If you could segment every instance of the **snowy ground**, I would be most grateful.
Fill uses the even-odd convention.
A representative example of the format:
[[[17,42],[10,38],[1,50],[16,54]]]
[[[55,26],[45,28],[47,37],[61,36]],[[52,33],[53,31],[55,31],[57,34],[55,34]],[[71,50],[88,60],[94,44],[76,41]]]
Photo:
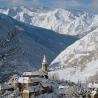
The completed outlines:
[[[74,67],[62,69],[58,71],[59,70],[55,71],[49,73],[50,77],[50,78],[54,76],[52,75],[56,75],[54,77],[59,79],[62,80],[69,80],[75,82],[81,81],[82,82],[86,82],[86,78],[87,79],[90,77],[95,75],[98,70],[98,60],[94,61],[93,61],[87,64],[86,68],[85,68],[82,72],[80,67],[74,68]],[[93,64],[93,68],[92,66]]]

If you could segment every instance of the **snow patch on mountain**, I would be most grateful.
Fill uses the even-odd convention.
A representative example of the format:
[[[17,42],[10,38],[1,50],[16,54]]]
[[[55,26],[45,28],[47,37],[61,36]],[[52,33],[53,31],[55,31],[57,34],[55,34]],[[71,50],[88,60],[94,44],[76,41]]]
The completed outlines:
[[[66,79],[64,80],[68,79],[71,80],[75,82],[79,80],[83,82],[84,80],[85,82],[86,78],[88,79],[93,76],[94,77],[98,71],[98,65],[97,67],[98,61],[98,29],[95,30],[91,32],[87,35],[81,39],[77,41],[62,52],[58,55],[56,59],[51,63],[50,68],[51,68],[56,71],[52,72],[56,74],[58,74],[60,79]],[[51,72],[50,72],[51,74],[53,73]]]
[[[88,63],[86,68],[83,69],[85,70],[81,70],[81,67],[76,67],[78,68],[74,67],[71,67],[63,69],[59,69],[51,72],[49,74],[50,78],[54,78],[52,77],[55,76],[57,73],[58,79],[56,76],[57,79],[62,80],[69,80],[73,82],[77,82],[75,83],[79,82],[77,81],[86,82],[86,80],[90,77],[95,75],[96,73],[97,71],[98,73],[98,60],[94,61],[92,61]],[[92,66],[93,64],[93,68]]]

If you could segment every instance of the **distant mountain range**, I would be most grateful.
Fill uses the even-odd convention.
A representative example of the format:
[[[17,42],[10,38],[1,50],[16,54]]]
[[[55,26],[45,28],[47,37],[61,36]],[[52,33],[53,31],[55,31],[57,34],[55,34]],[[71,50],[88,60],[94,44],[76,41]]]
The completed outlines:
[[[23,6],[18,7],[8,8],[0,9],[0,12],[10,16],[13,17],[13,18],[18,20],[29,24],[32,25],[48,29],[52,30],[61,34],[75,35],[82,37],[87,34],[89,34],[87,33],[93,30],[97,28],[95,27],[98,27],[98,15],[93,14],[81,11],[76,11],[78,10],[73,11],[73,10],[55,9],[51,10],[47,9],[43,8],[45,9],[37,9],[33,8],[29,9]]]

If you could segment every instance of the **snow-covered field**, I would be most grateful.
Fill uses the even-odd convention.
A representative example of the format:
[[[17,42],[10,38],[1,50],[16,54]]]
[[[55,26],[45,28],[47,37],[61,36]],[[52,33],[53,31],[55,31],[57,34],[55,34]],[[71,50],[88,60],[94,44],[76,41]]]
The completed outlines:
[[[68,80],[72,81],[76,83],[79,81],[80,81],[85,83],[89,77],[96,75],[96,73],[98,70],[98,59],[97,61],[93,61],[88,63],[86,67],[87,68],[84,68],[81,72],[81,68],[79,67],[66,68],[64,69],[59,69],[55,71],[51,71],[49,74],[51,79],[52,77],[53,79],[53,75],[55,77],[59,80]]]
[[[76,81],[80,80],[81,81],[85,81],[90,77],[97,75],[98,69],[98,29],[95,30],[91,32],[81,39],[77,41],[62,52],[58,55],[56,59],[51,63],[50,67],[56,71],[53,71],[53,73],[57,73],[58,78],[67,80],[71,80],[75,82]],[[97,79],[98,78],[95,78],[95,82]],[[52,75],[52,72],[50,72],[51,73]]]

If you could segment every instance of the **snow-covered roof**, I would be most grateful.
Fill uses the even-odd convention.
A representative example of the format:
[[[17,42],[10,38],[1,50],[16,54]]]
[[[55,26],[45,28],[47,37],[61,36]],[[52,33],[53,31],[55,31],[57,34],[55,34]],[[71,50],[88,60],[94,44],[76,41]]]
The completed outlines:
[[[23,77],[39,77],[47,74],[45,72],[44,73],[41,69],[33,72],[25,72],[23,73]]]
[[[35,71],[33,72],[25,72],[24,71],[23,76],[40,76],[41,75],[39,71]]]
[[[91,94],[93,97],[96,93],[96,91],[92,91]]]
[[[61,85],[60,84],[59,89],[63,89],[67,87],[62,85]]]
[[[28,77],[19,77],[18,82],[21,83],[32,83],[32,80]]]
[[[19,77],[18,82],[19,83],[29,83],[40,82],[41,79],[38,77],[30,77],[32,78],[28,77]]]
[[[32,72],[24,72],[23,75],[32,75]]]
[[[88,88],[98,88],[98,84],[96,83],[89,83],[88,86]]]
[[[43,81],[45,82],[47,80],[41,77],[47,74],[45,74],[45,73],[40,70],[37,71],[31,72],[24,72],[22,77],[19,77],[18,82],[21,83],[31,83]]]

